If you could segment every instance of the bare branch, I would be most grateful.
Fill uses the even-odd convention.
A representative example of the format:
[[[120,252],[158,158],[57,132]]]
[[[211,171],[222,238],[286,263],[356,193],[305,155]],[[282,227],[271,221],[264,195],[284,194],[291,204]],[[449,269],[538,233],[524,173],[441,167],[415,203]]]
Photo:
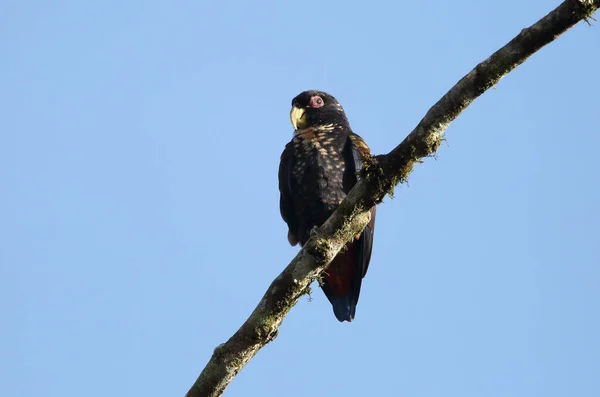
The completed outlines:
[[[225,343],[216,348],[210,360],[186,396],[191,397],[219,397],[236,375],[261,348],[276,337],[280,325],[287,313],[351,237],[363,229],[368,222],[368,209],[381,202],[386,194],[391,193],[396,185],[406,180],[415,163],[424,157],[434,154],[442,141],[443,134],[449,125],[470,103],[541,48],[582,20],[588,21],[600,5],[600,0],[567,0],[532,26],[521,31],[514,39],[477,66],[463,78],[431,108],[411,133],[387,155],[377,157],[366,165],[364,177],[351,191],[331,217],[312,236],[304,247],[284,270],[272,283],[254,311],[237,332]]]

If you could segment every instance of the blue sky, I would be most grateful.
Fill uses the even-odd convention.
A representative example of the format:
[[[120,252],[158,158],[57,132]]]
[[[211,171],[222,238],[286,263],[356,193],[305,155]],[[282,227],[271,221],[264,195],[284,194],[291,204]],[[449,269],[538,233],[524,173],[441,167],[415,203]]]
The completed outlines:
[[[293,133],[288,118],[291,98],[305,89],[323,89],[342,102],[352,125],[377,154],[389,151],[416,125],[429,107],[475,65],[560,2],[507,0],[501,5],[479,1],[429,2],[303,2],[9,1],[0,2],[0,307],[5,323],[0,329],[0,396],[103,396],[108,395],[183,396],[209,358],[215,346],[229,338],[255,307],[268,285],[298,251],[287,244],[286,227],[279,214],[277,180],[278,156]],[[227,396],[337,396],[392,395],[415,396],[600,396],[600,280],[598,115],[600,84],[600,29],[580,24],[529,60],[469,107],[449,129],[437,157],[417,166],[409,182],[379,207],[372,260],[353,324],[337,322],[324,295],[316,287],[310,302],[304,297],[284,321],[278,338],[257,355],[227,389]]]

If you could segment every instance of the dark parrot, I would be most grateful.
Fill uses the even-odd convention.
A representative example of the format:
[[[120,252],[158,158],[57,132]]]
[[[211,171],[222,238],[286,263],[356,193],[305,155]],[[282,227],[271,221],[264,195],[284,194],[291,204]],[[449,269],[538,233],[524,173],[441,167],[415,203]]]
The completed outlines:
[[[301,93],[292,100],[292,108],[290,114],[291,122],[294,128],[294,136],[282,152],[279,170],[280,209],[283,219],[289,227],[288,240],[293,247],[297,244],[304,245],[309,238],[311,230],[322,225],[334,211],[357,182],[361,168],[361,159],[370,156],[370,150],[361,137],[352,132],[343,108],[333,96],[321,91],[310,90]],[[367,271],[371,257],[375,219],[375,206],[371,210],[371,220],[362,233],[352,240],[334,259],[324,274],[321,287],[333,307],[334,314],[340,322],[353,320],[360,292],[362,280]]]

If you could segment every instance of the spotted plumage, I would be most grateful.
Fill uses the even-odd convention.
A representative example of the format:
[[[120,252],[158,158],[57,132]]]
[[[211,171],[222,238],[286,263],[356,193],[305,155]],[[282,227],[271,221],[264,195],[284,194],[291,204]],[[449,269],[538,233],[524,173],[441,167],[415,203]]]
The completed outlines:
[[[353,133],[342,107],[334,97],[324,92],[311,90],[303,92],[293,99],[290,116],[294,129],[294,136],[286,146],[281,156],[279,171],[280,208],[282,217],[288,225],[288,239],[291,245],[303,244],[309,239],[311,230],[316,226],[322,225],[338,206],[358,180],[361,167],[361,160],[371,155],[369,149],[360,136]],[[340,321],[353,321],[362,283],[370,261],[375,219],[375,206],[371,211],[371,221],[359,236],[347,245],[345,249],[332,261],[323,278],[322,288],[333,307],[336,318]]]

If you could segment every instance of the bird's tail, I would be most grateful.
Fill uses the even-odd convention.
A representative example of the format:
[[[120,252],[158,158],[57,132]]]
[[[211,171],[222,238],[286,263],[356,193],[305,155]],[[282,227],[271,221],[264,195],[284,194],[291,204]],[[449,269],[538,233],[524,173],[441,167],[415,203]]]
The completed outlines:
[[[332,303],[334,313],[337,319],[341,322],[346,321],[350,322],[354,319],[356,308],[356,303],[358,302],[353,302],[351,296],[337,296],[330,299],[331,305]]]
[[[363,274],[359,266],[357,259],[358,248],[355,243],[350,243],[345,251],[336,256],[325,273],[322,288],[333,307],[334,314],[340,322],[346,321],[351,322],[354,318],[360,292]]]

